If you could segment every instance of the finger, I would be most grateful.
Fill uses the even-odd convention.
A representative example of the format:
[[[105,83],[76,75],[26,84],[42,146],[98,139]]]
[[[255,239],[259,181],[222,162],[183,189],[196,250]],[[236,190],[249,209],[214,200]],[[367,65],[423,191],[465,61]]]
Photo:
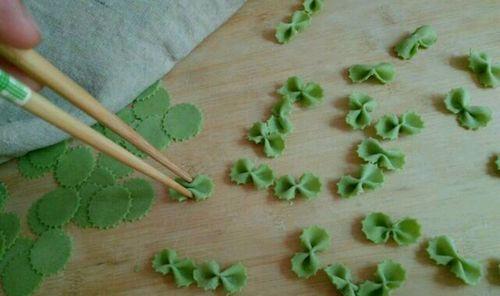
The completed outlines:
[[[9,73],[17,79],[24,83],[33,90],[35,91],[39,91],[42,87],[42,85],[36,81],[30,78],[23,72],[17,68],[15,66],[4,60],[0,59],[0,68],[5,71]]]
[[[0,41],[6,44],[17,48],[21,48],[25,49],[34,47],[40,40],[40,34],[38,28],[30,14],[19,0],[0,0]]]

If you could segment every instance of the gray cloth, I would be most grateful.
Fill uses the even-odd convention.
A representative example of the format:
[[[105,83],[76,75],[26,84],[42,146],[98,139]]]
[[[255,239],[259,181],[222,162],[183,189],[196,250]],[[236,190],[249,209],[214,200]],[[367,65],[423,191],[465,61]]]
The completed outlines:
[[[169,71],[177,62],[188,54],[192,49],[226,20],[243,4],[245,0],[52,0],[26,0],[24,2],[40,26],[44,38],[37,50],[66,74],[80,84],[105,105],[111,111],[115,112],[128,104],[146,87]],[[19,155],[29,151],[55,143],[68,137],[68,135],[19,108],[1,99],[0,104],[0,157],[7,158]],[[65,110],[88,124],[95,121],[47,89],[41,92]]]

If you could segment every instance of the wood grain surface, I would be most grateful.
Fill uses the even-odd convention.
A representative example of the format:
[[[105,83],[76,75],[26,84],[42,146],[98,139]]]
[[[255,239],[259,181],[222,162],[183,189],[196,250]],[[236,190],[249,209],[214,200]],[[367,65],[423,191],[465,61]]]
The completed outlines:
[[[69,230],[74,239],[74,253],[65,271],[45,281],[37,295],[205,295],[199,288],[176,289],[170,277],[165,278],[151,271],[150,260],[156,251],[168,247],[199,262],[214,259],[224,265],[240,261],[248,267],[248,285],[241,295],[339,295],[322,272],[307,280],[298,279],[290,270],[290,258],[299,248],[298,237],[302,228],[315,224],[326,228],[332,237],[332,248],[320,255],[323,265],[340,262],[350,267],[357,278],[364,279],[370,277],[377,263],[385,259],[393,259],[403,264],[407,271],[407,281],[394,295],[418,296],[425,295],[500,295],[500,275],[495,271],[500,259],[500,176],[492,164],[493,155],[500,152],[500,89],[483,89],[466,68],[466,56],[471,48],[487,51],[500,62],[500,2],[495,0],[413,1],[363,1],[359,0],[327,1],[324,11],[313,17],[312,25],[288,45],[279,45],[274,42],[274,28],[299,6],[299,1],[251,1],[164,77],[175,102],[192,102],[201,107],[205,115],[205,129],[196,139],[172,145],[166,153],[191,173],[208,173],[216,182],[216,194],[208,201],[179,203],[168,201],[165,188],[156,183],[157,200],[150,214],[142,221],[105,231],[82,230],[70,225]],[[354,90],[368,92],[380,105],[373,113],[376,118],[388,113],[420,112],[427,126],[420,135],[403,137],[386,145],[405,150],[408,160],[403,171],[386,174],[384,188],[347,200],[341,200],[336,193],[335,184],[342,175],[355,172],[361,163],[355,154],[355,146],[374,131],[351,131],[344,122],[348,94]],[[261,147],[250,144],[245,138],[246,131],[254,121],[265,119],[278,98],[274,91],[292,74],[320,83],[325,88],[326,100],[320,107],[308,110],[298,108],[291,116],[295,129],[288,139],[284,155],[276,159],[264,158]],[[307,170],[321,176],[325,187],[320,197],[312,201],[297,200],[293,203],[277,201],[269,191],[258,191],[250,186],[236,186],[229,181],[228,173],[231,163],[242,156],[269,164],[278,175],[291,174],[299,176]],[[360,231],[360,220],[371,211],[382,211],[393,217],[415,216],[421,223],[424,235],[418,244],[407,247],[369,244]],[[479,260],[485,265],[485,277],[477,287],[465,286],[445,269],[435,266],[427,257],[423,249],[427,238],[444,233],[454,238],[461,253]],[[12,197],[6,208],[22,216],[24,232],[28,233],[24,217],[32,202],[56,186],[51,176],[29,182],[18,175],[15,161],[0,166],[0,179],[8,184]],[[452,88],[461,86],[469,89],[474,104],[488,106],[494,110],[492,124],[475,132],[463,129],[443,107],[442,98]],[[428,50],[420,51],[410,62],[394,58],[392,46],[423,23],[431,25],[438,31],[438,42]],[[397,73],[396,81],[387,85],[372,83],[353,85],[346,78],[346,69],[354,63],[372,63],[381,61],[394,62]]]

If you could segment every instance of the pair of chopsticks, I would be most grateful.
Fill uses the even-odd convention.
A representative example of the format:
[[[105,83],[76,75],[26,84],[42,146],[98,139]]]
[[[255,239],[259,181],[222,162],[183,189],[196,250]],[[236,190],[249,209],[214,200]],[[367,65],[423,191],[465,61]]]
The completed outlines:
[[[125,139],[169,169],[175,174],[188,182],[192,182],[192,177],[186,172],[172,162],[140,135],[118,117],[109,111],[89,93],[75,82],[60,71],[53,65],[34,50],[21,50],[0,44],[0,56],[2,56],[37,81],[50,88],[77,107]],[[181,185],[152,166],[83,123],[58,107],[36,92],[32,91],[25,85],[0,69],[0,97],[7,99],[85,143],[148,176],[177,191],[186,197],[193,198],[192,193]]]

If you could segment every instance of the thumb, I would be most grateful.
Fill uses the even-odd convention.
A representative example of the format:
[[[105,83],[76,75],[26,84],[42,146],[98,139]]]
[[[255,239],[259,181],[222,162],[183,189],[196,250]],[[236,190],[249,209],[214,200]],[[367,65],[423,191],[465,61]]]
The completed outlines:
[[[23,5],[20,0],[0,0],[0,42],[18,48],[33,48],[40,40],[40,34],[38,30],[38,27],[29,13]]]

